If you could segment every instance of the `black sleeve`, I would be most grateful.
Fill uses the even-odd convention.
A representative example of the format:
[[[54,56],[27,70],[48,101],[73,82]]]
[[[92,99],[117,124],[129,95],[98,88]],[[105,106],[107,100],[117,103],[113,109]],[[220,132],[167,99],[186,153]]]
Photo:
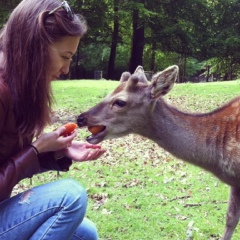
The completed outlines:
[[[49,152],[45,153],[41,153],[38,155],[39,159],[39,161],[42,172],[45,171],[53,170],[60,171],[68,171],[72,163],[72,160],[66,157],[64,157],[60,159],[56,160],[54,156],[54,152]]]

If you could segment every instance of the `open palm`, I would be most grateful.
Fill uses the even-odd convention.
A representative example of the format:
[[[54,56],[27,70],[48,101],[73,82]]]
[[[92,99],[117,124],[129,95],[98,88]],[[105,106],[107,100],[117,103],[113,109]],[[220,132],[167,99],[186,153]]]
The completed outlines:
[[[106,153],[106,149],[102,149],[101,146],[97,145],[93,145],[88,143],[85,143],[77,141],[73,141],[69,147],[65,149],[63,149],[63,154],[67,157],[71,158],[72,160],[80,162],[85,161],[89,161],[98,159],[105,151]]]

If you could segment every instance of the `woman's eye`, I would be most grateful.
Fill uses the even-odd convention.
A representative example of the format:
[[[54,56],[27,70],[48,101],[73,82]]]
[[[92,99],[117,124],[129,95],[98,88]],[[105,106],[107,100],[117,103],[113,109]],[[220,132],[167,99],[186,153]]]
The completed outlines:
[[[122,100],[116,100],[113,105],[117,105],[118,107],[122,107],[126,106],[126,102]]]
[[[72,58],[70,57],[62,56],[63,59],[72,61]]]

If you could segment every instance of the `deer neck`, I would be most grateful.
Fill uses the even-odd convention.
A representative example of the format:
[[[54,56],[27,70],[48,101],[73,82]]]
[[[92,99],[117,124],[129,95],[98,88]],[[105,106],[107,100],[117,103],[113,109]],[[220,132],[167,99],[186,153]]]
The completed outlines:
[[[240,149],[239,145],[240,133],[240,98],[237,98],[220,108],[212,112],[204,114],[190,114],[182,112],[168,105],[161,99],[158,100],[153,110],[148,113],[150,118],[145,127],[151,130],[144,132],[144,136],[152,140],[177,157],[211,172],[227,184],[240,187],[240,171],[239,167]]]
[[[216,151],[208,146],[208,139],[212,137],[206,133],[206,127],[207,119],[202,115],[188,114],[180,111],[172,107],[165,103],[163,99],[159,99],[149,113],[151,120],[149,120],[146,127],[142,128],[144,132],[142,135],[154,141],[160,146],[174,155],[179,158],[204,168],[211,168],[211,166],[208,166],[209,163],[214,164],[213,159],[217,159],[215,157]],[[148,129],[147,131],[144,129]]]

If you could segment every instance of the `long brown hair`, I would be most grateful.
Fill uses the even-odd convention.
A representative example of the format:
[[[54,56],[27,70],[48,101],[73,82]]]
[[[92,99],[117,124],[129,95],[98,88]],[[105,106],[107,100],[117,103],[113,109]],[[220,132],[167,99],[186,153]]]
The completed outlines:
[[[52,93],[51,84],[46,77],[46,69],[50,59],[48,51],[49,45],[65,36],[83,36],[87,30],[87,26],[83,16],[75,14],[73,20],[68,19],[66,10],[62,8],[49,15],[49,12],[62,4],[56,0],[23,0],[13,11],[0,36],[0,50],[3,54],[2,66],[3,76],[3,80],[11,93],[14,112],[16,118],[16,122],[19,133],[24,137],[34,134],[39,135],[43,130],[46,125],[50,123],[51,115],[51,107],[54,99]]]

